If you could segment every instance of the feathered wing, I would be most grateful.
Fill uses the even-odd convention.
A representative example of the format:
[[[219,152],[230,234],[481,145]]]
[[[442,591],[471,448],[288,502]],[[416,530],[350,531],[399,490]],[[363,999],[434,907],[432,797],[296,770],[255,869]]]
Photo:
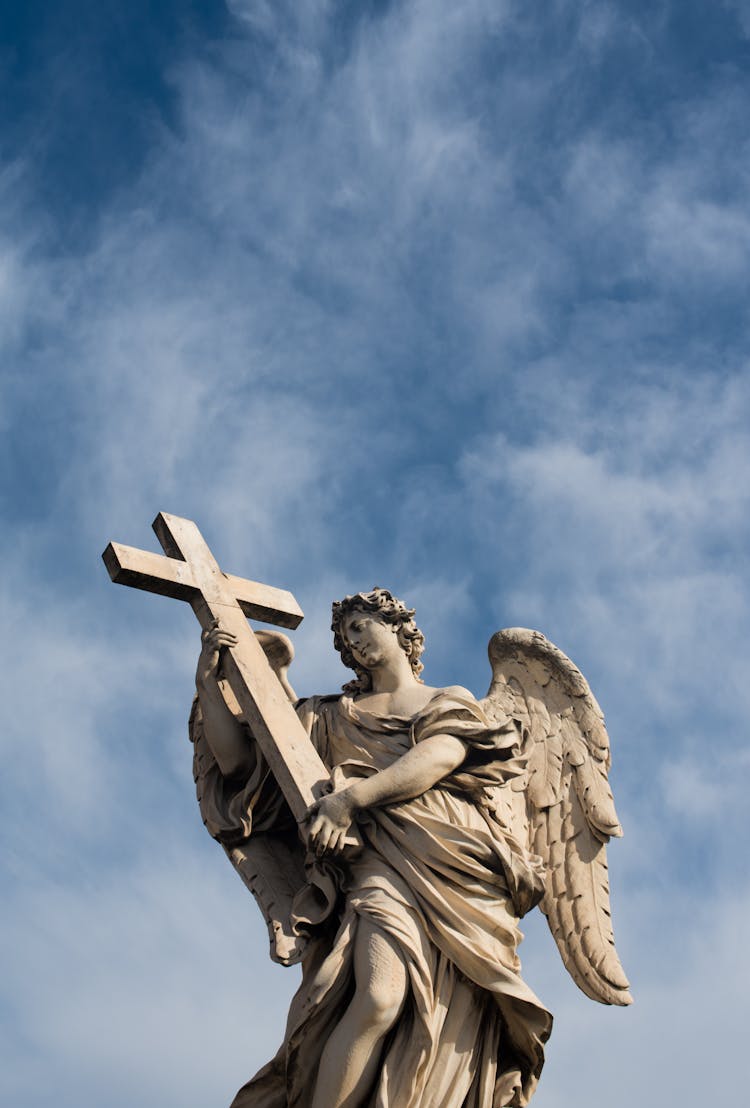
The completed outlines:
[[[524,724],[527,773],[499,791],[505,793],[502,800],[518,834],[524,835],[530,850],[542,858],[545,868],[545,893],[541,905],[568,972],[584,993],[603,1004],[627,1005],[633,1001],[616,951],[612,929],[606,847],[609,837],[622,835],[608,780],[611,751],[602,713],[584,677],[570,659],[540,633],[517,627],[496,632],[487,647],[494,676],[483,706],[490,716],[512,715]]]
[[[281,826],[253,834],[239,843],[232,844],[222,843],[224,850],[246,886],[253,894],[268,926],[271,960],[284,965],[291,965],[300,961],[305,942],[293,932],[290,920],[293,898],[305,884],[304,853],[295,826]],[[294,654],[291,641],[278,631],[256,631],[256,635],[290,700],[296,699],[287,677],[287,671]],[[189,723],[189,735],[194,747],[195,774],[200,803],[203,782],[201,762],[208,755],[202,714],[197,696],[194,700]],[[241,719],[240,709],[227,682],[220,680],[220,686],[228,706],[237,718]]]

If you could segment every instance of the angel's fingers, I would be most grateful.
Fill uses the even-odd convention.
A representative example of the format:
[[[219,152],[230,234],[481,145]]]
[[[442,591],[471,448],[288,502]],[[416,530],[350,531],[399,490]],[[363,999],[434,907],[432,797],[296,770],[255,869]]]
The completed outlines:
[[[329,849],[332,839],[335,834],[335,831],[325,825],[316,841],[316,852],[319,856],[323,854]]]

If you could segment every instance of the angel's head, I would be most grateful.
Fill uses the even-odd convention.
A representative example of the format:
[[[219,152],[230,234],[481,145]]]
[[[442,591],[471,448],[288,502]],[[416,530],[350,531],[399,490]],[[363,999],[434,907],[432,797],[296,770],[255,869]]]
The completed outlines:
[[[344,691],[353,693],[369,691],[372,686],[370,671],[367,667],[367,647],[357,649],[356,657],[349,638],[353,626],[359,627],[358,614],[375,624],[371,633],[378,638],[378,623],[388,630],[388,636],[394,636],[399,648],[406,654],[415,678],[421,680],[420,675],[424,667],[419,659],[424,649],[424,636],[414,621],[415,610],[409,608],[386,589],[375,587],[370,593],[356,593],[332,604],[332,629],[334,633],[334,646],[339,651],[343,664],[356,672],[356,680],[344,684]]]

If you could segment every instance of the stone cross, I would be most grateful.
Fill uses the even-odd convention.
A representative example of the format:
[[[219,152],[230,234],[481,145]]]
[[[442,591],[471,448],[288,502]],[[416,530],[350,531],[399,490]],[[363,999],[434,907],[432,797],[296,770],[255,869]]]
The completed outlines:
[[[308,808],[321,795],[322,787],[330,778],[247,620],[246,616],[292,629],[300,624],[304,615],[290,592],[222,573],[195,522],[160,512],[152,526],[167,557],[110,542],[102,556],[113,582],[188,601],[205,631],[215,619],[238,639],[236,646],[225,648],[224,674],[298,823]]]

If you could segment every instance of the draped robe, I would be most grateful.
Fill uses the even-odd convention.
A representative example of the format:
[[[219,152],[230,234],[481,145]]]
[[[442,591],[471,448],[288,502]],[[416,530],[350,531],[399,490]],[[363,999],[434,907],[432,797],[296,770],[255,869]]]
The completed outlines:
[[[462,688],[440,689],[412,719],[370,713],[352,697],[315,697],[299,703],[297,711],[337,788],[386,768],[415,744],[433,735],[448,734],[461,738],[468,752],[463,764],[419,797],[362,812],[358,821],[365,848],[341,871],[308,857],[308,878],[295,899],[292,924],[309,939],[303,962],[303,981],[291,1005],[284,1043],[276,1057],[239,1091],[231,1108],[309,1108],[323,1047],[353,994],[353,946],[359,919],[366,917],[395,941],[408,970],[408,995],[400,1016],[386,1039],[377,1078],[366,1108],[501,1108],[527,1105],[543,1065],[543,1046],[551,1030],[552,1017],[520,977],[518,919],[542,897],[541,866],[494,811],[485,788],[504,783],[522,772],[520,723],[510,718],[491,724],[472,695]],[[224,778],[203,739],[195,751],[196,782],[203,818],[211,834],[226,845],[273,828],[290,815],[259,751],[253,771],[242,780]]]

